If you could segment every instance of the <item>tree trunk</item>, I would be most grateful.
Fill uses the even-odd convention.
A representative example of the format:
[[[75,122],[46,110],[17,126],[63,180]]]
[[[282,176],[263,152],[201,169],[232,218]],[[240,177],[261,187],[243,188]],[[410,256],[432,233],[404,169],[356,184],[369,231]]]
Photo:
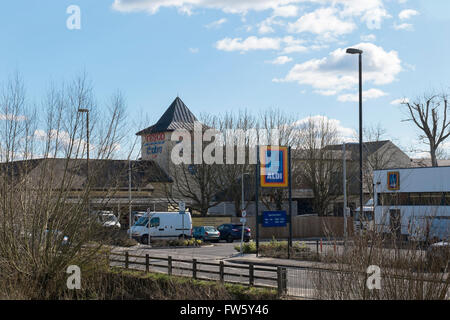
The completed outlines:
[[[430,151],[431,161],[432,167],[438,167],[438,164],[436,156],[436,148],[434,146],[430,145]]]

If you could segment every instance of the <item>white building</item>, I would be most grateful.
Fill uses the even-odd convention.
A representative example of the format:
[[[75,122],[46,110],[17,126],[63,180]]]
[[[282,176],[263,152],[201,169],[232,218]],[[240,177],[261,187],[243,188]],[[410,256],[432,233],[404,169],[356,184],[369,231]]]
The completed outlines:
[[[426,237],[432,238],[436,237],[441,239],[446,238],[450,235],[450,166],[442,167],[408,168],[400,169],[378,170],[374,171],[375,209],[375,224],[380,227],[383,231],[395,234],[399,237],[412,239],[418,237],[421,241]]]

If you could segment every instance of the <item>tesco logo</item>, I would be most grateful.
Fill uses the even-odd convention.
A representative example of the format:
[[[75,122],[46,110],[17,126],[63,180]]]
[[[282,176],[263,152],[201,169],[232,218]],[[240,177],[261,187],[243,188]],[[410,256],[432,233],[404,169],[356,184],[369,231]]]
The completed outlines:
[[[155,134],[146,135],[145,138],[145,142],[151,142],[160,141],[164,141],[165,139],[165,133],[153,133]]]

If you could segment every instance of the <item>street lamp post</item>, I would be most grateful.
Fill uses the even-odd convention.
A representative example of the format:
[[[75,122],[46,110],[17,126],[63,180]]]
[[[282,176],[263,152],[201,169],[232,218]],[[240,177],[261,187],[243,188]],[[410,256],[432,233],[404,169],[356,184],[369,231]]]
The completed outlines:
[[[83,108],[79,108],[78,111],[80,113],[86,113],[86,129],[87,149],[87,160],[86,164],[87,178],[87,187],[90,188],[89,183],[89,137],[89,109]],[[90,210],[89,195],[89,190],[88,188],[87,201],[87,207],[88,215]]]
[[[359,54],[359,165],[360,187],[360,213],[364,212],[363,211],[363,185],[362,162],[362,143],[363,145],[362,132],[362,55],[363,51],[359,49],[352,48],[348,48],[345,53],[352,54]]]
[[[241,209],[241,217],[245,208],[244,201],[245,203],[244,190],[244,179],[245,175],[247,175],[250,173],[246,173],[242,172],[241,182],[242,190]],[[240,251],[240,255],[243,255],[243,246],[244,230],[245,224],[243,221],[242,227],[241,240]]]

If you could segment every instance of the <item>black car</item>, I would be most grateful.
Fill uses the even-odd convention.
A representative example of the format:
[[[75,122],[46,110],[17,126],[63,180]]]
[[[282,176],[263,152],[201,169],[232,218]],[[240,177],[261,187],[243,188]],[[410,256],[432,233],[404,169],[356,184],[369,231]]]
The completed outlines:
[[[243,225],[241,224],[233,224],[229,223],[231,224],[224,224],[220,225],[217,229],[220,233],[220,240],[225,240],[230,243],[234,241],[235,240],[240,240],[242,236],[242,229]],[[245,227],[244,230],[244,241],[247,242],[249,241],[251,236],[250,229],[251,228]]]

